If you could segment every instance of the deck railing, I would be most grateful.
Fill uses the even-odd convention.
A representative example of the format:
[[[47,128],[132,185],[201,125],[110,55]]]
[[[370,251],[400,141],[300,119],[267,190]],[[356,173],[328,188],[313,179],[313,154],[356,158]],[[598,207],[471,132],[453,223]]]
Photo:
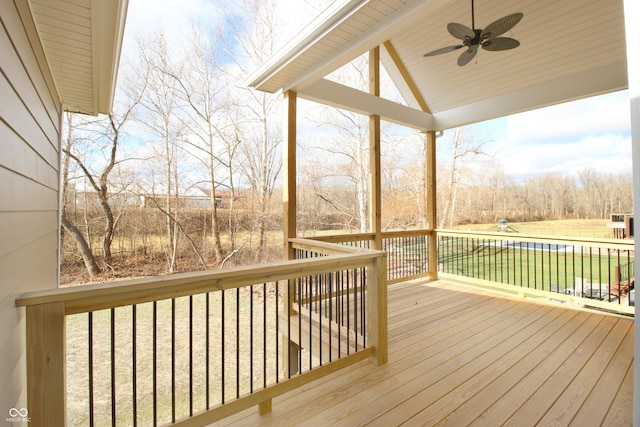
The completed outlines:
[[[387,282],[390,284],[415,278],[429,276],[435,274],[435,266],[430,271],[429,263],[428,238],[435,232],[421,229],[422,230],[410,230],[386,232],[382,233],[381,249],[387,253]],[[373,248],[374,233],[361,233],[359,234],[347,234],[312,237],[313,240],[336,243],[353,247],[366,248]]]
[[[26,307],[28,404],[30,417],[38,425],[134,425],[206,425],[238,411],[257,405],[261,413],[269,412],[272,398],[319,377],[367,358],[378,364],[386,362],[386,256],[383,252],[350,248],[298,239],[290,243],[299,250],[311,250],[324,256],[248,267],[60,289],[21,295],[15,305]],[[331,293],[357,311],[345,315],[324,311],[307,295],[301,304],[300,291],[318,285],[317,277],[323,277]],[[291,341],[300,347],[297,355],[289,351]]]
[[[387,278],[388,284],[425,276],[434,276],[433,272],[437,267],[438,277],[467,280],[488,285],[501,287],[523,294],[533,294],[578,302],[582,304],[634,314],[634,243],[630,240],[563,237],[492,232],[469,232],[453,230],[414,230],[382,233],[382,249],[388,253]],[[371,247],[374,237],[373,233],[313,237],[314,239],[358,247]],[[434,233],[437,237],[437,266],[429,266],[428,238]]]
[[[438,230],[438,245],[439,277],[463,277],[471,280],[503,284],[518,292],[548,296],[565,300],[577,301],[586,305],[634,313],[633,291],[634,281],[633,272],[634,246],[633,241],[588,238],[554,237],[505,233],[467,232],[448,230]]]

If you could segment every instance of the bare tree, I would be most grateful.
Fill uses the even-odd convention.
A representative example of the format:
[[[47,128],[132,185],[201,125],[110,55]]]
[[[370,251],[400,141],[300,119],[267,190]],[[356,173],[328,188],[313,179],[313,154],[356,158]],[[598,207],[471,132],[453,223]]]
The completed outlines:
[[[183,102],[182,112],[186,113],[180,117],[191,138],[184,141],[195,150],[194,156],[205,164],[208,176],[207,185],[209,190],[213,247],[216,262],[222,262],[224,256],[220,236],[216,191],[221,181],[215,174],[220,165],[226,168],[228,187],[231,193],[230,199],[233,203],[235,192],[232,167],[238,143],[237,124],[233,120],[227,85],[217,64],[218,40],[203,31],[194,28],[187,43],[183,45],[184,53],[184,69],[182,75],[176,75],[174,71],[167,69],[162,70],[175,80],[177,95]],[[226,159],[220,154],[222,149],[226,149]],[[230,219],[233,214],[233,206],[231,206]]]
[[[142,117],[142,122],[154,136],[158,148],[156,154],[163,171],[161,177],[157,183],[154,175],[154,189],[156,184],[160,184],[160,195],[154,190],[151,199],[158,209],[166,215],[166,235],[168,244],[167,265],[170,273],[175,271],[177,258],[180,232],[177,222],[179,218],[179,202],[180,191],[179,187],[180,175],[178,160],[180,154],[179,141],[183,140],[183,129],[178,116],[178,101],[175,76],[180,76],[182,69],[176,64],[172,63],[168,45],[163,34],[160,34],[152,40],[140,42],[139,49],[142,60],[140,74],[146,77],[146,90],[141,102],[147,114]]]
[[[487,155],[483,150],[483,143],[476,141],[469,133],[468,128],[461,128],[459,127],[455,129],[450,153],[449,176],[448,184],[445,190],[445,206],[444,211],[440,219],[439,228],[452,227],[455,213],[458,188],[462,174],[465,170],[466,162],[480,155]]]
[[[256,257],[258,262],[263,260],[266,243],[266,232],[269,219],[269,208],[274,188],[282,167],[279,157],[279,149],[282,139],[280,125],[279,109],[281,105],[281,97],[245,88],[244,80],[253,70],[275,53],[277,36],[281,29],[275,19],[275,3],[270,0],[248,0],[240,5],[244,12],[242,20],[238,20],[236,26],[229,28],[239,42],[236,48],[240,50],[233,55],[234,64],[225,68],[229,76],[235,77],[235,85],[238,90],[236,104],[243,107],[238,117],[241,122],[239,140],[242,144],[240,148],[243,156],[241,169],[257,200],[256,220],[258,239],[258,247]],[[230,54],[234,46],[226,45]]]
[[[314,114],[313,119],[317,126],[327,131],[322,136],[322,140],[314,144],[311,149],[317,152],[323,152],[322,156],[326,159],[324,165],[327,176],[333,176],[339,182],[349,182],[354,197],[351,206],[345,206],[347,210],[356,211],[360,232],[369,232],[369,118],[358,113],[327,107],[320,107],[318,113]],[[356,88],[366,88],[368,84],[368,60],[367,56],[360,56],[331,77],[341,83]],[[333,201],[334,206],[339,206]],[[323,196],[328,200],[327,195]]]
[[[102,244],[102,249],[104,260],[108,265],[112,264],[112,257],[111,248],[118,221],[122,213],[122,209],[114,213],[114,209],[110,201],[111,195],[109,177],[115,166],[119,163],[118,156],[118,150],[124,129],[134,110],[140,98],[131,100],[121,113],[112,112],[102,118],[87,123],[88,129],[84,129],[84,134],[87,135],[84,139],[95,145],[99,145],[99,150],[106,154],[104,164],[96,172],[92,172],[96,167],[97,160],[92,159],[91,164],[82,159],[83,154],[74,152],[73,144],[65,145],[64,152],[69,158],[73,159],[84,174],[92,188],[96,193],[104,218],[104,224]]]
[[[63,151],[61,173],[61,183],[62,187],[61,194],[62,205],[61,222],[64,229],[72,235],[77,245],[89,276],[93,278],[102,272],[88,243],[83,234],[78,227],[69,220],[67,212],[67,200],[69,189],[69,168],[70,158],[69,153],[73,144],[73,132],[75,128],[73,121],[73,116],[70,112],[65,114],[66,134],[63,143]]]

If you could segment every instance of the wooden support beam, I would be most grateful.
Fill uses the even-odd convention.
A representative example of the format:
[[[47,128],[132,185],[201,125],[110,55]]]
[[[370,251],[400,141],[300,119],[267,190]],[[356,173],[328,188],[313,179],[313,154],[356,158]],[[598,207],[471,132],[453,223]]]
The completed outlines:
[[[431,231],[427,238],[428,258],[428,268],[430,277],[436,280],[438,273],[437,237],[435,230],[437,222],[436,214],[437,210],[436,201],[436,131],[426,131],[426,144],[425,171],[426,181],[425,186],[426,194],[425,201],[426,217],[427,221],[426,228]]]
[[[370,232],[374,233],[374,249],[382,250],[381,223],[381,155],[380,142],[381,134],[380,129],[381,123],[381,119],[379,115],[369,115],[370,160],[369,165],[370,169],[369,180],[370,197],[369,210],[369,224]],[[380,94],[380,48],[376,47],[369,52],[369,93],[379,98]]]
[[[283,224],[284,260],[291,260],[295,258],[295,252],[289,240],[297,236],[297,94],[293,91],[286,91],[284,95],[285,107],[283,138],[284,144],[283,175]],[[299,348],[285,336],[281,335],[282,342],[281,349],[281,358],[284,370],[287,376],[296,372],[298,368],[291,365],[291,361],[298,358]],[[294,314],[293,307],[294,289],[295,283],[294,279],[289,279],[284,291],[285,311],[289,314]]]
[[[290,246],[289,239],[297,237],[297,218],[296,214],[297,202],[297,165],[296,158],[297,152],[296,148],[297,140],[296,136],[297,130],[297,94],[293,91],[288,91],[284,93],[285,105],[285,121],[283,135],[284,144],[283,179],[283,196],[284,210],[283,217],[284,243],[285,247],[284,249],[285,259],[293,259],[293,250]]]
[[[28,415],[33,425],[43,425],[62,426],[66,425],[66,358],[65,302],[57,302],[26,307],[27,382],[27,401]]]
[[[391,58],[404,80],[423,112],[430,113],[430,110],[420,91],[412,78],[403,62],[394,47],[391,41],[387,40],[384,45]]]

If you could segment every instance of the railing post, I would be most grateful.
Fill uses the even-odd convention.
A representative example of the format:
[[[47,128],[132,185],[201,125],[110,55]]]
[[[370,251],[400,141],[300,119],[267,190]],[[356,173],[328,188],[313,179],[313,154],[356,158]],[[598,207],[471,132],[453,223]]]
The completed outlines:
[[[26,307],[26,338],[27,370],[27,408],[29,412],[29,417],[34,425],[65,426],[66,422],[65,348],[66,344],[65,317],[65,302],[35,305]]]
[[[368,341],[375,346],[375,352],[370,361],[378,366],[387,363],[388,359],[387,287],[387,255],[384,253],[375,258],[373,266],[368,267],[367,278],[368,276],[367,291],[368,300],[367,313],[368,318],[367,329]]]

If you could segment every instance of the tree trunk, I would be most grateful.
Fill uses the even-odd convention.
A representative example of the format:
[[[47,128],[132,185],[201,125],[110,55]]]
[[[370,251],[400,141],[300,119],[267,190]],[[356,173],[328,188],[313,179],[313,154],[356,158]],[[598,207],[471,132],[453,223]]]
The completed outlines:
[[[213,154],[213,135],[210,133],[210,148],[211,150],[209,154],[209,184],[210,190],[211,212],[211,224],[213,244],[214,254],[216,262],[218,263],[222,262],[223,258],[222,246],[220,238],[220,228],[218,218],[217,205],[215,192],[216,186],[214,170],[215,164],[215,158]]]
[[[453,211],[455,208],[455,199],[457,192],[457,183],[458,167],[457,163],[458,153],[458,148],[460,140],[460,127],[456,128],[456,129],[453,141],[453,145],[451,159],[451,166],[450,177],[445,207],[439,226],[439,228],[443,228],[447,226],[451,227],[452,222]]]
[[[93,278],[102,272],[101,271],[96,262],[94,255],[93,255],[89,246],[81,231],[70,222],[63,213],[61,220],[64,229],[72,235],[80,251],[86,268],[91,278]]]

